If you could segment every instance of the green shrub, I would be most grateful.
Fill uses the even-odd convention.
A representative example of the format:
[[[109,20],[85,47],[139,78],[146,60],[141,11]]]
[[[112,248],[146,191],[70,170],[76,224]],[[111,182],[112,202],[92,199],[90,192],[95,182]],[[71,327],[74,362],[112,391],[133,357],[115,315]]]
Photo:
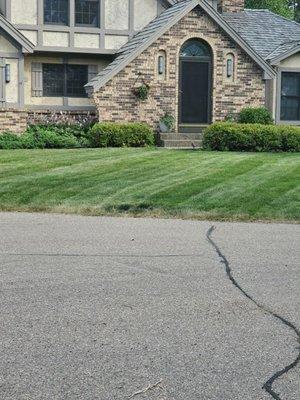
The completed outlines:
[[[281,125],[246,124],[228,123],[216,123],[208,127],[204,133],[203,146],[206,149],[224,151],[256,151],[260,152],[275,151],[279,151],[300,152],[300,127],[287,126]]]
[[[140,123],[98,123],[93,126],[90,131],[90,141],[94,147],[141,147],[150,146],[154,144],[154,134],[152,129],[148,125]]]
[[[1,134],[0,135],[0,149],[18,149],[22,148],[22,144],[18,135],[9,132],[5,132]]]
[[[44,131],[32,132],[27,132],[23,135],[19,136],[22,144],[22,148],[30,149],[37,148],[43,149],[46,148],[73,148],[80,147],[79,143],[76,137],[72,135],[67,135],[59,134],[54,131],[50,130],[49,131],[43,130]]]
[[[24,134],[18,135],[10,133],[6,133],[0,134],[0,149],[33,149],[56,148],[70,148],[87,147],[91,145],[87,138],[81,137],[77,137],[67,130],[62,130],[56,127],[51,126],[47,127],[35,126],[37,127],[30,127]]]
[[[27,130],[27,132],[38,134],[42,134],[44,132],[52,132],[60,136],[70,136],[75,137],[78,141],[78,147],[91,147],[91,144],[89,140],[89,136],[88,132],[92,124],[41,124],[39,125],[31,125]]]
[[[239,123],[248,124],[263,124],[267,125],[269,124],[273,124],[273,120],[270,111],[263,107],[247,107],[242,110],[239,114],[238,121]]]

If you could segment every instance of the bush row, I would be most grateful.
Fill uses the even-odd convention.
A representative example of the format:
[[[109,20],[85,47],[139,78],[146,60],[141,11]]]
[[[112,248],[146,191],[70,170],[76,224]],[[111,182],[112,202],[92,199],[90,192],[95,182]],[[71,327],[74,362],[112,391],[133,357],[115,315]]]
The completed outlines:
[[[210,150],[229,151],[249,151],[266,152],[270,151],[275,152],[281,151],[290,152],[300,152],[300,127],[277,125],[227,123],[216,123],[208,127],[204,134],[203,143],[203,147]]]
[[[140,147],[154,144],[154,134],[150,127],[144,124],[135,123],[117,124],[99,123],[92,126],[66,125],[38,125],[29,127],[27,131],[21,135],[17,135],[9,132],[0,134],[0,149],[22,149],[65,148],[102,147]]]
[[[90,137],[93,147],[141,147],[154,145],[154,134],[152,129],[148,125],[140,123],[98,123],[93,126],[90,132]]]

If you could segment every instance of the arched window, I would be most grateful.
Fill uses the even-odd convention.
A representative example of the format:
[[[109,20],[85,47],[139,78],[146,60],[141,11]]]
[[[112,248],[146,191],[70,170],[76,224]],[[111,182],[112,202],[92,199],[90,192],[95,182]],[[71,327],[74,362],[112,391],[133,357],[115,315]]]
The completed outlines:
[[[233,82],[235,79],[235,56],[233,53],[229,53],[226,55],[225,62],[226,60],[225,71],[225,76],[226,80]]]
[[[208,45],[202,41],[198,39],[191,39],[187,41],[186,41],[182,47],[180,53],[180,57],[186,57],[209,58],[211,57],[211,53],[210,49]]]
[[[164,50],[160,50],[158,54],[157,63],[157,72],[158,78],[162,80],[166,78],[166,72],[167,66],[166,57],[166,53]]]

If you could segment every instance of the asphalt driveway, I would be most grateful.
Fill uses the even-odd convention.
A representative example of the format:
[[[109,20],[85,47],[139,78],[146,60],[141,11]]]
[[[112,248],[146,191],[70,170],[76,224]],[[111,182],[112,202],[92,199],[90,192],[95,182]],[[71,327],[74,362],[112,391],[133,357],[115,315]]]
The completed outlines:
[[[77,399],[90,400],[152,399],[159,400],[260,400],[270,399],[300,400],[299,330],[300,326],[300,225],[269,224],[217,223],[192,221],[86,217],[55,215],[0,213],[0,398],[4,400],[73,400]]]

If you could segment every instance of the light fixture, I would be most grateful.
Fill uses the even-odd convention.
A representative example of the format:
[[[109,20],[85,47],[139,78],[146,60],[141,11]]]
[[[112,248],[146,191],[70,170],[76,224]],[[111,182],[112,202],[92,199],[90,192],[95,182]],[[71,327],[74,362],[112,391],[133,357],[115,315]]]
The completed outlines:
[[[163,75],[165,72],[165,59],[163,55],[160,55],[158,58],[158,71],[159,75]]]
[[[233,76],[233,60],[231,59],[227,59],[227,77],[230,78]]]
[[[9,83],[11,79],[11,71],[10,64],[6,64],[5,67],[5,79],[6,83]]]

